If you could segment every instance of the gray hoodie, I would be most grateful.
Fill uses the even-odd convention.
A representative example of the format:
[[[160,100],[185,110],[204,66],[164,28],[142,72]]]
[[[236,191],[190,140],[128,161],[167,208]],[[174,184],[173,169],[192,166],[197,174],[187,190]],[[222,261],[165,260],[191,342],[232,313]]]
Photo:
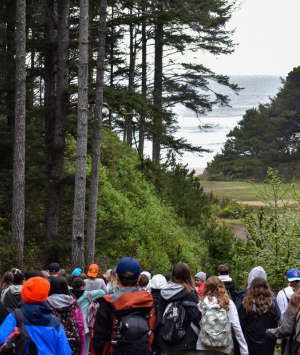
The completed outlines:
[[[60,294],[54,294],[48,297],[48,301],[53,308],[58,309],[62,309],[69,306],[73,303],[74,298],[70,295]]]
[[[251,284],[254,279],[254,278],[258,277],[262,277],[263,278],[267,281],[267,276],[265,270],[260,266],[253,268],[249,274],[248,279],[248,288],[249,288]]]
[[[169,300],[171,298],[176,295],[184,289],[184,287],[178,283],[170,282],[161,290],[161,295],[165,300]]]
[[[17,295],[21,294],[21,293],[23,286],[24,285],[12,285],[7,288],[3,294],[2,298],[1,299],[1,300],[4,305],[5,297],[5,296],[8,290],[10,290],[13,295]]]

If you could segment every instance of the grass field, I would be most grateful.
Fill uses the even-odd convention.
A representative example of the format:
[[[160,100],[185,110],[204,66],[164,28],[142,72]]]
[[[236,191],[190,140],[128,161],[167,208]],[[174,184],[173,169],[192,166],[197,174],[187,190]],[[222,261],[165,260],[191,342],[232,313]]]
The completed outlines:
[[[251,183],[243,182],[229,182],[207,181],[201,181],[201,185],[204,187],[204,192],[208,192],[212,191],[214,195],[221,199],[227,197],[231,199],[235,199],[242,202],[247,201],[254,201],[252,202],[258,201],[256,188]],[[295,183],[296,190],[300,191],[300,182]],[[289,193],[284,197],[285,200],[291,198],[293,194]],[[283,188],[287,188],[290,184],[282,184]]]
[[[252,208],[252,213],[256,214],[258,210],[263,204],[257,197],[257,191],[254,185],[250,183],[244,182],[222,182],[206,181],[204,180],[200,182],[204,189],[204,192],[212,192],[217,198],[221,200],[224,198],[234,199],[245,204],[246,204]],[[220,224],[224,223],[233,230],[236,236],[240,238],[245,239],[245,230],[239,220],[233,219],[218,218]],[[287,193],[284,199],[285,201],[292,198],[292,191]],[[295,185],[297,191],[300,191],[300,182],[296,182]],[[290,184],[285,184],[281,186],[286,189]]]

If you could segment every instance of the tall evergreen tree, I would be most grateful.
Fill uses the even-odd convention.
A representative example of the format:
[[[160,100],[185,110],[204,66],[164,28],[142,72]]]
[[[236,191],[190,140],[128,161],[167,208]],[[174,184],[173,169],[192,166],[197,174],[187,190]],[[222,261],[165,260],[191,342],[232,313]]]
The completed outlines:
[[[100,156],[102,121],[103,93],[104,79],[105,42],[106,36],[106,22],[107,0],[101,0],[100,7],[99,36],[97,71],[94,118],[93,135],[92,160],[91,179],[90,185],[89,208],[88,214],[87,235],[87,239],[85,259],[85,267],[87,271],[89,266],[94,261],[95,239],[96,235],[97,213],[99,178]]]
[[[26,99],[26,0],[17,0],[16,7],[16,95],[15,118],[14,160],[13,161],[13,200],[12,223],[12,245],[17,247],[16,260],[16,265],[19,269],[23,267],[24,230],[25,218],[25,135]]]
[[[75,187],[73,217],[72,246],[72,268],[80,267],[82,270],[84,267],[84,232],[85,210],[86,182],[87,147],[88,131],[88,50],[89,16],[89,0],[80,0],[79,40],[79,60],[78,83],[78,99],[77,122],[77,137],[76,160]]]

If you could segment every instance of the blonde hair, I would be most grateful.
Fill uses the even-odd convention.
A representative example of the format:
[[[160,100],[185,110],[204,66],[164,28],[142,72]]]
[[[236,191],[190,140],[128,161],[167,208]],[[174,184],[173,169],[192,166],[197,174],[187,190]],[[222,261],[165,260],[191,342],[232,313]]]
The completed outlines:
[[[203,305],[203,301],[207,296],[209,301],[212,301],[213,297],[217,299],[219,306],[227,311],[229,310],[229,305],[230,299],[226,291],[225,287],[223,283],[218,277],[214,276],[208,279],[205,284],[202,298],[201,299],[201,305]]]
[[[107,292],[109,293],[116,292],[118,285],[116,277],[116,270],[114,270],[116,269],[112,270],[111,274],[110,283],[107,287]]]

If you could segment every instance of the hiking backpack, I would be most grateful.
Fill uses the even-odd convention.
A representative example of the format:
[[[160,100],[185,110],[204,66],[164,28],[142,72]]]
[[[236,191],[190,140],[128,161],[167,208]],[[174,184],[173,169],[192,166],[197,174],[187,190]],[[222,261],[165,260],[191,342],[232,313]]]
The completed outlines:
[[[148,321],[148,319],[152,317],[151,311],[152,307],[138,307],[134,308],[130,308],[113,311],[115,321],[114,332],[114,337],[111,341],[114,355],[150,355],[150,340],[151,330]]]
[[[64,330],[70,346],[72,351],[72,355],[79,355],[80,353],[81,347],[81,343],[78,326],[75,317],[76,303],[74,303],[70,305],[70,306],[67,310],[63,310],[55,309],[51,306],[51,310],[52,310],[54,315],[61,321],[61,324]]]
[[[197,303],[189,301],[184,301],[180,302],[173,302],[169,303],[164,312],[162,319],[162,323],[164,327],[161,333],[162,338],[163,337],[164,341],[174,343],[179,342],[186,335],[186,331],[183,325],[184,321],[186,317],[186,313],[185,308],[188,307],[197,307]]]
[[[92,330],[94,326],[96,315],[97,311],[99,306],[98,303],[92,301],[91,296],[89,291],[88,290],[87,295],[88,299],[90,303],[89,307],[88,305],[87,315],[86,322],[87,320],[87,325],[90,331],[91,330]]]
[[[23,313],[20,309],[15,309],[14,313],[17,325],[14,332],[9,336],[5,342],[0,348],[0,355],[24,355],[26,350],[27,345],[27,341],[29,338],[30,344],[29,351],[29,355],[38,355],[37,347],[27,332],[24,326],[24,322]]]
[[[200,332],[199,337],[202,345],[206,348],[216,348],[223,349],[227,348],[230,344],[232,339],[231,330],[231,324],[226,310],[222,308],[215,308],[213,309],[208,309],[202,317],[200,324]]]
[[[297,315],[296,321],[295,323],[295,327],[292,346],[293,348],[293,354],[295,354],[300,355],[300,310]]]

